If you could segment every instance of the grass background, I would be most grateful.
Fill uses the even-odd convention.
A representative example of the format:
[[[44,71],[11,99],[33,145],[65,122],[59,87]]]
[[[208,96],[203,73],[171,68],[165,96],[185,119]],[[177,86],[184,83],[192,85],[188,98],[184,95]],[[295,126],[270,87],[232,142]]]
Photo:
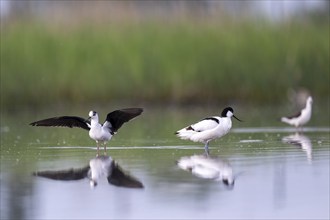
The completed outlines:
[[[221,103],[228,102],[265,104],[287,102],[287,91],[306,88],[311,94],[329,105],[329,27],[327,22],[319,24],[291,22],[277,24],[257,22],[245,22],[225,24],[213,22],[207,24],[190,22],[166,23],[149,21],[137,23],[117,23],[98,25],[83,24],[56,27],[36,22],[18,22],[1,27],[1,111],[11,111],[23,107],[34,108],[48,105],[76,105],[93,103],[126,102],[136,104],[142,103],[161,104],[180,104]]]

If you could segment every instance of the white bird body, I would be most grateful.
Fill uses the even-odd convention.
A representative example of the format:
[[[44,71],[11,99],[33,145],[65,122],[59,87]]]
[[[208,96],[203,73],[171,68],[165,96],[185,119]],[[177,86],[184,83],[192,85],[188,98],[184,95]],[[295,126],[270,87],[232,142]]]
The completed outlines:
[[[287,117],[282,117],[281,120],[283,122],[296,127],[296,128],[300,127],[305,124],[310,120],[312,112],[312,104],[313,102],[312,97],[309,96],[307,100],[306,99],[306,104],[305,108],[300,111],[300,112],[293,116]]]
[[[216,119],[220,122],[218,124],[215,120],[209,119],[205,119],[190,126],[193,129],[182,128],[184,129],[179,130],[177,135],[182,139],[189,140],[196,142],[201,142],[205,144],[205,143],[217,138],[221,137],[227,134],[230,130],[232,126],[232,122],[230,118],[224,117],[226,118],[222,118],[217,116],[209,117],[211,118]]]
[[[103,127],[99,124],[93,127],[92,125],[89,132],[89,136],[96,141],[101,141],[105,142],[109,141],[112,137],[111,133],[109,133],[108,129]]]
[[[93,117],[92,113],[93,114],[92,112],[90,113],[91,121],[89,133],[90,138],[94,139],[97,143],[98,142],[100,141],[105,142],[109,141],[112,137],[111,126],[110,127],[109,123],[105,123],[102,125],[100,124],[98,119],[98,115],[96,113]]]
[[[200,142],[205,144],[205,149],[207,155],[208,153],[208,143],[213,140],[221,137],[225,135],[231,130],[232,124],[231,117],[233,117],[240,121],[239,119],[234,116],[232,107],[227,107],[221,112],[221,117],[217,116],[208,117],[196,123],[182,129],[176,132],[176,135],[182,139],[186,140],[190,140],[196,142]]]

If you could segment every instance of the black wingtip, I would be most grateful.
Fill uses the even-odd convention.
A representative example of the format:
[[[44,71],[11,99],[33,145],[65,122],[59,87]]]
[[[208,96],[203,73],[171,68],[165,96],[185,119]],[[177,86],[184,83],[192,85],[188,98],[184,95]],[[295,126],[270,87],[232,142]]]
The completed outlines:
[[[142,108],[131,108],[134,109],[138,112],[135,113],[139,114],[143,114],[141,113],[145,110]]]
[[[109,183],[115,185],[115,186],[131,188],[138,188],[143,189],[144,187],[143,183],[139,181],[139,180],[132,176],[131,176],[123,171],[121,167],[115,162],[113,160],[112,164],[113,168],[111,175],[107,178]]]
[[[141,115],[144,110],[143,108],[127,108],[119,110],[120,111],[121,111],[131,114],[135,115],[135,117]]]

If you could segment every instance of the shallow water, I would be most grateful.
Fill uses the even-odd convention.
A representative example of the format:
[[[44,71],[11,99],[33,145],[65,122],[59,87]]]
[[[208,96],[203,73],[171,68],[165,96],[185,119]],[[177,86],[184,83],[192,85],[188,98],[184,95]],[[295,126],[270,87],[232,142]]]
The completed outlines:
[[[96,153],[94,143],[83,130],[60,128],[40,128],[25,126],[30,122],[41,117],[27,115],[19,119],[7,119],[1,126],[1,219],[111,219],[127,218],[136,219],[166,219],[170,218],[191,219],[238,219],[243,218],[268,219],[329,219],[329,164],[330,160],[329,149],[329,136],[330,128],[326,126],[307,126],[302,134],[296,134],[294,129],[283,126],[269,126],[265,127],[244,125],[234,122],[232,132],[225,137],[210,144],[210,156],[221,162],[223,167],[231,168],[235,182],[231,187],[219,179],[204,179],[180,168],[176,162],[183,157],[204,154],[203,145],[180,140],[172,132],[192,121],[183,116],[176,116],[159,126],[153,127],[158,122],[147,118],[137,119],[124,126],[110,143],[108,154],[124,169],[143,183],[145,189],[132,189],[109,185],[105,178],[100,181],[97,187],[91,189],[88,179],[73,181],[61,181],[32,176],[33,171],[52,170],[63,170],[71,168],[80,168],[86,166]]]

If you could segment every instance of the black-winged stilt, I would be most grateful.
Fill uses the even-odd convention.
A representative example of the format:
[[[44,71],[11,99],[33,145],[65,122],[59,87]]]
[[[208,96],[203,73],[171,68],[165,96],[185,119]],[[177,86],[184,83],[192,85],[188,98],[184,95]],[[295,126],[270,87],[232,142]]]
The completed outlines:
[[[93,111],[89,111],[89,118],[87,119],[75,116],[63,116],[50,118],[30,123],[30,125],[35,126],[54,126],[71,127],[69,128],[75,127],[79,127],[84,129],[89,130],[89,136],[96,141],[97,145],[97,156],[99,153],[99,142],[104,143],[104,151],[106,154],[106,144],[124,123],[138,116],[143,112],[143,108],[128,108],[124,109],[116,110],[109,113],[104,123],[100,124],[97,112]]]

